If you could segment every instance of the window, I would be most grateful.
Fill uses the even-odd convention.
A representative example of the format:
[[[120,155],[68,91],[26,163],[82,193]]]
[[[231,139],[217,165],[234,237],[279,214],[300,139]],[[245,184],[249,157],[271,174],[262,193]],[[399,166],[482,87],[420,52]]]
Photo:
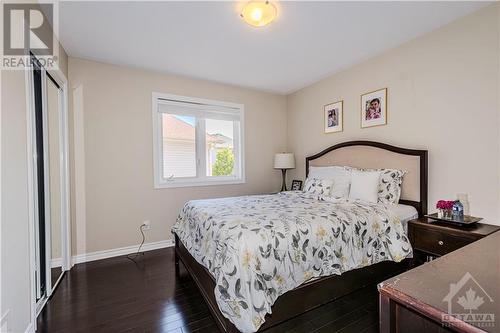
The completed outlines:
[[[154,158],[154,175],[156,188],[229,184],[243,183],[245,179],[244,174],[243,151],[243,105],[181,96],[153,93]]]

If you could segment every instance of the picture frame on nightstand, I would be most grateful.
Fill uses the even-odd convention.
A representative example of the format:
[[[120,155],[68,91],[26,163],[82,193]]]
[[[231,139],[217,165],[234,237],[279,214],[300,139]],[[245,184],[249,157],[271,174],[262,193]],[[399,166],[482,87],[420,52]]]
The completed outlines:
[[[292,180],[291,189],[293,191],[300,191],[302,188],[302,182],[303,184],[302,180]]]

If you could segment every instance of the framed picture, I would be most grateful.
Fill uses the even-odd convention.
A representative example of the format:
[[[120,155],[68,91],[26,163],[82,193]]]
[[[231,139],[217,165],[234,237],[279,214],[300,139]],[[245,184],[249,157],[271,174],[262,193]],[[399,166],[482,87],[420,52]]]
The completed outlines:
[[[384,125],[387,123],[387,88],[386,88],[371,92],[361,95],[361,127],[363,128],[375,126]]]
[[[330,133],[339,132],[343,131],[343,101],[339,101],[324,106],[324,119],[325,125],[324,123],[325,130],[324,128],[325,133]]]
[[[295,191],[296,190],[301,190],[302,186],[302,181],[300,180],[292,180],[291,189],[291,190]]]

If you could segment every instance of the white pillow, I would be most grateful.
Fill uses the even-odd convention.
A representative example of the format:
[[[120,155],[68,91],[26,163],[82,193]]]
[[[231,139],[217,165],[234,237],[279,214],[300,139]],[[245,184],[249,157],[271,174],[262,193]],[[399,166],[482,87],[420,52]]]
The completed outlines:
[[[319,179],[331,179],[333,182],[333,186],[330,194],[326,194],[336,199],[343,198],[347,198],[349,193],[350,181],[350,170],[348,170],[344,167],[339,166],[317,167],[311,166],[309,170],[309,177]]]
[[[376,203],[378,202],[378,188],[379,184],[380,172],[378,171],[364,171],[352,170],[351,175],[351,183],[349,195],[349,200],[359,200]]]
[[[385,204],[398,204],[401,194],[401,189],[404,175],[406,174],[406,171],[394,169],[358,169],[351,167],[345,167],[352,172],[354,170],[367,172],[368,171],[376,171],[380,172],[379,184],[378,195],[378,202]]]

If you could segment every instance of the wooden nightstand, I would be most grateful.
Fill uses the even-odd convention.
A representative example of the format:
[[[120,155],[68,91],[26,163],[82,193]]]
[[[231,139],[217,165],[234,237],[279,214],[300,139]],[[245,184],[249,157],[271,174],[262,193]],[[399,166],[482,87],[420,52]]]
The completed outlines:
[[[414,251],[415,264],[426,261],[428,257],[438,257],[446,254],[458,249],[497,231],[500,230],[500,226],[491,225],[482,223],[477,223],[473,225],[465,227],[456,226],[436,221],[425,217],[417,219],[408,222],[408,228],[409,238]]]

